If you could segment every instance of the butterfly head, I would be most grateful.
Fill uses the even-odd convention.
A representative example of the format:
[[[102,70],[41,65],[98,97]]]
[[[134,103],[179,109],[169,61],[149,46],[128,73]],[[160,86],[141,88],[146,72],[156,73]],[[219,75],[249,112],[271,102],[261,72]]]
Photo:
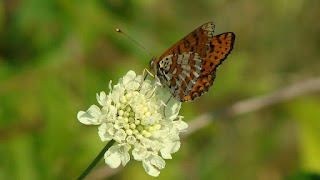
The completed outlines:
[[[154,62],[156,59],[156,57],[154,57],[150,60],[149,65],[149,69],[154,69]]]

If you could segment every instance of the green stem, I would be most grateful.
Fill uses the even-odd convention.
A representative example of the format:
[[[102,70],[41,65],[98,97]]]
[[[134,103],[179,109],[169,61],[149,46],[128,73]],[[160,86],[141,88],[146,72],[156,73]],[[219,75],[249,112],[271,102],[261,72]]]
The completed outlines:
[[[91,163],[87,168],[78,178],[78,180],[83,180],[90,172],[96,165],[101,159],[104,155],[105,153],[115,142],[116,141],[112,140],[107,143],[107,144],[97,156]]]

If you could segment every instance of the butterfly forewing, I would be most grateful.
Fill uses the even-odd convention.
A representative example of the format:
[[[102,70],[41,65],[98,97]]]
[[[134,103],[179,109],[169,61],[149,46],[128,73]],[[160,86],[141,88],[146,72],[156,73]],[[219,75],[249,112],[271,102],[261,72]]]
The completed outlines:
[[[214,28],[215,30],[215,25],[211,22],[210,22],[201,26],[193,31],[176,43],[161,55],[158,59],[158,61],[171,54],[180,54],[184,52],[193,52],[198,53],[201,57],[205,56],[205,52],[208,47],[208,44],[213,36]]]
[[[204,93],[207,92],[212,85],[216,76],[216,70],[219,65],[225,60],[230,53],[233,48],[235,37],[234,33],[230,32],[226,33],[224,33],[213,37],[210,43],[210,46],[203,61],[202,62],[202,67],[200,75],[197,80],[197,82],[194,86],[189,95],[183,97],[184,101],[187,101],[192,100],[200,96]]]
[[[153,67],[157,76],[162,84],[169,89],[174,98],[182,102],[192,100],[200,96],[205,92],[207,92],[210,86],[212,86],[215,76],[216,69],[232,50],[235,37],[234,33],[231,32],[213,36],[214,29],[215,25],[211,22],[203,25],[198,28],[179,41],[166,51],[166,52],[153,62]]]

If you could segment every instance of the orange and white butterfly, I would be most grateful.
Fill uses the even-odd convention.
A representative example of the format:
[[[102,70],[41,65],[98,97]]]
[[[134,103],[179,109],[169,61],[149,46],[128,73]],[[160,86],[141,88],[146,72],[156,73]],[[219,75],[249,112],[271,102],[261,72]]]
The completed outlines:
[[[216,74],[217,67],[225,60],[230,53],[232,51],[235,39],[235,34],[232,32],[228,32],[213,36],[215,26],[211,21],[199,27],[179,41],[170,48],[158,58],[153,58],[150,62],[150,69],[155,70],[155,78],[159,80],[161,84],[167,88],[175,99],[181,102],[189,101],[193,100],[208,91],[213,84]]]

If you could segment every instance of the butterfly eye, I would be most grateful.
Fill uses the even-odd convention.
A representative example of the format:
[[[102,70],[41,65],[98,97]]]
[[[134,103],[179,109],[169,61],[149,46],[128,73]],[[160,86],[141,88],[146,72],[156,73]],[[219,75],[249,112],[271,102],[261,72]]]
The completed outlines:
[[[154,62],[156,59],[154,56],[150,61],[149,64],[150,69],[153,68]]]
[[[149,63],[149,67],[152,68],[154,63],[153,58]]]

